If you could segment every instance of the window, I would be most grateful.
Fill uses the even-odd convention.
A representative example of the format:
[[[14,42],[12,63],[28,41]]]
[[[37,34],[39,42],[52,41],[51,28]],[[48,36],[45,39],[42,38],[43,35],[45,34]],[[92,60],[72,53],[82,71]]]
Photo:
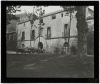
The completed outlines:
[[[26,45],[22,44],[22,48],[25,48],[25,46]]]
[[[61,13],[61,17],[63,17],[63,13]]]
[[[13,40],[13,35],[11,34],[9,34],[9,40]]]
[[[32,30],[31,37],[32,40],[36,39],[35,38],[35,30]]]
[[[56,15],[52,15],[52,19],[56,19]]]
[[[24,22],[24,26],[25,28],[25,24]]]
[[[68,24],[65,24],[64,27],[64,35],[65,37],[68,36],[69,32],[68,34],[68,27],[67,29]]]
[[[68,47],[68,42],[66,42],[62,45],[65,47]]]
[[[43,33],[43,28],[41,26],[40,30],[39,34],[40,34],[41,37]]]
[[[47,38],[51,38],[51,28],[49,26],[47,29]]]
[[[15,40],[16,37],[14,32],[13,34],[12,32],[12,36],[10,38],[13,40]]]
[[[12,35],[8,34],[8,40],[10,40],[10,36]]]
[[[25,32],[22,32],[22,40],[25,40]]]
[[[17,39],[16,34],[15,32],[13,35],[13,40],[16,40]]]
[[[43,19],[40,19],[40,23],[43,23]]]
[[[67,12],[66,11],[65,16],[69,16],[69,12]]]

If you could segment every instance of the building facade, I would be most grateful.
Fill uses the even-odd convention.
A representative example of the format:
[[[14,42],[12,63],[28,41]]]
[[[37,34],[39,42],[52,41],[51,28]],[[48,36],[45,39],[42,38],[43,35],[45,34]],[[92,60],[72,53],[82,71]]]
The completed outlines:
[[[53,13],[48,14],[41,17],[42,18],[41,20],[37,19],[34,23],[35,24],[31,25],[30,20],[25,21],[21,22],[20,21],[17,25],[17,46],[19,49],[30,48],[39,49],[39,48],[43,49],[47,52],[51,52],[52,53],[56,52],[56,51],[60,53],[64,51],[65,52],[67,52],[68,47],[71,48],[73,46],[77,48],[77,22],[76,13],[78,12],[74,11],[71,14],[67,11],[60,10],[62,11],[57,11]],[[40,27],[39,22],[39,21],[43,22],[43,23]],[[39,46],[41,45],[42,47]],[[87,15],[87,12],[86,13]]]
[[[28,21],[22,22],[17,24],[17,31],[18,39],[17,37],[18,43],[18,48],[33,48],[37,49],[39,48],[39,44],[41,44],[44,50],[48,52],[52,52],[53,54],[57,48],[61,51],[62,51],[64,47],[68,47],[68,39],[69,41],[69,46],[77,46],[77,30],[76,26],[77,22],[75,14],[76,14],[76,11],[73,11],[72,15],[71,13],[71,18],[70,17],[70,13],[67,11],[59,11],[49,14],[43,16],[41,20],[41,22],[43,22],[43,25],[39,26],[39,21],[40,21],[38,18],[34,23],[32,27],[30,21]],[[71,21],[69,20],[71,19]]]

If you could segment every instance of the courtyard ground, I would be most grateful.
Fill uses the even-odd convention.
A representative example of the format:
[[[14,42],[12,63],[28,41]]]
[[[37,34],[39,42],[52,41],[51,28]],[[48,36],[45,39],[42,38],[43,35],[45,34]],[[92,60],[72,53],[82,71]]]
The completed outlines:
[[[50,78],[90,78],[94,77],[94,57],[82,56],[81,58],[78,56],[70,56],[54,54],[42,53],[38,54],[7,54],[7,77],[18,77],[19,79],[19,77],[40,78],[38,77],[43,78],[43,77]]]

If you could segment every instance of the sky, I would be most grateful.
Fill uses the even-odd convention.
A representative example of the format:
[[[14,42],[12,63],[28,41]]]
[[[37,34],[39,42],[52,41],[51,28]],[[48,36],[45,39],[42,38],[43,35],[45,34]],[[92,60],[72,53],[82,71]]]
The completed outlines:
[[[47,14],[51,12],[54,12],[58,10],[63,10],[63,8],[59,6],[50,6],[46,7],[43,7],[44,11],[45,9],[45,14]],[[21,8],[21,12],[18,12],[15,14],[26,13],[24,12],[31,13],[33,12],[33,6],[21,6],[20,10]],[[88,7],[94,10],[94,7],[92,6],[90,6]]]
[[[44,11],[45,9],[45,14],[47,14],[51,12],[58,11],[56,10],[60,10],[64,9],[59,6],[49,6],[47,7],[43,7]],[[16,14],[18,14],[26,12],[28,13],[28,12],[32,13],[33,11],[33,7],[31,6],[23,6],[19,9],[21,9],[21,12],[17,12]]]

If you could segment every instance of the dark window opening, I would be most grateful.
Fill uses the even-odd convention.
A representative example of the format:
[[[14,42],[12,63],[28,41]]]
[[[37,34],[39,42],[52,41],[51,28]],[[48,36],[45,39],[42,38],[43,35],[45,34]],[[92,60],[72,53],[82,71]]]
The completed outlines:
[[[35,38],[35,30],[32,30],[32,32],[31,39],[34,40]]]
[[[24,26],[25,28],[25,24],[24,22]]]
[[[22,41],[25,40],[25,32],[22,32]]]
[[[56,19],[56,15],[52,15],[52,19]]]
[[[13,34],[9,34],[9,40],[13,40]]]
[[[10,35],[11,37],[10,33],[8,36],[8,40],[10,40]]]
[[[61,17],[63,17],[63,13],[62,12]]]
[[[22,48],[26,47],[24,46],[26,45],[22,44]]]
[[[62,45],[65,47],[68,47],[68,42],[66,42]]]
[[[68,27],[67,29],[68,24],[65,24],[64,27],[64,37],[68,36]]]
[[[40,23],[43,23],[43,19],[40,19]]]
[[[47,29],[47,38],[51,38],[51,28],[49,26]]]
[[[41,42],[38,43],[38,48],[41,49],[43,49],[43,43]]]
[[[43,28],[41,26],[40,31],[39,33],[41,37],[43,34]]]
[[[15,32],[13,35],[13,40],[16,40],[17,38]]]
[[[67,12],[66,11],[65,16],[69,16],[69,12]]]

